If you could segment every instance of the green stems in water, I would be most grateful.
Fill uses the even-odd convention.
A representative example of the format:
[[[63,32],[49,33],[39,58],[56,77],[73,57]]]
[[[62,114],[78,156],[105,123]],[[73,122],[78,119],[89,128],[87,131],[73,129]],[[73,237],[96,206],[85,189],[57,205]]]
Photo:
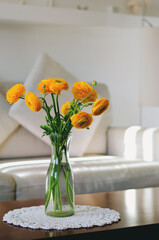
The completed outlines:
[[[48,172],[47,176],[47,180],[45,198],[45,211],[47,215],[59,217],[60,216],[69,216],[74,214],[74,193],[73,184],[72,171],[68,160],[67,147],[67,140],[66,143],[63,139],[59,144],[58,137],[56,137],[56,145],[54,145],[54,149],[53,162],[51,162]]]
[[[52,203],[54,207],[54,212],[63,210],[62,202],[61,197],[62,199],[62,194],[60,188],[60,184],[59,180],[60,174],[63,174],[65,181],[65,186],[62,186],[66,188],[66,193],[68,202],[71,208],[74,209],[73,200],[73,191],[69,178],[71,173],[69,167],[63,166],[68,164],[66,163],[64,164],[62,163],[58,165],[53,167],[53,164],[50,165],[49,182],[48,188],[46,192],[45,199],[45,208],[46,212],[50,201],[54,201]],[[56,172],[55,168],[59,168],[58,169]],[[66,168],[67,170],[64,169]]]

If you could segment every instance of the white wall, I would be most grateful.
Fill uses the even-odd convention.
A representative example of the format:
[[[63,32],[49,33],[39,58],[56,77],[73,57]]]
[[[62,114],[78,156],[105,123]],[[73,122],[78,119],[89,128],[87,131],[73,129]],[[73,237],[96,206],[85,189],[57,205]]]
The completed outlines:
[[[105,82],[109,88],[111,96],[111,104],[113,115],[113,126],[126,126],[142,124],[144,126],[159,126],[159,108],[146,107],[139,109],[139,93],[140,71],[140,25],[141,19],[136,17],[125,15],[115,15],[107,14],[107,25],[110,27],[85,27],[45,25],[18,24],[4,23],[0,22],[0,81],[17,81],[24,82],[26,77],[31,69],[36,58],[41,52],[46,52],[73,74],[80,80],[89,81],[95,79],[99,82]],[[129,11],[125,7],[125,0],[99,0],[97,5],[97,0],[68,0],[66,5],[64,0],[53,1],[59,7],[69,7],[76,8],[79,3],[83,7],[88,4],[90,10],[95,10],[106,11],[108,5],[113,5],[118,6],[121,12],[125,12]],[[27,0],[27,4],[37,4],[41,5],[49,3],[49,0]],[[153,15],[154,5],[158,10],[159,6],[156,0],[151,0],[151,12],[149,8],[149,15]],[[154,26],[159,26],[159,22],[158,18],[148,18]],[[19,0],[0,0],[0,2],[15,2],[19,3]]]
[[[122,13],[125,13],[130,11],[126,6],[126,0],[0,0],[0,3],[4,3],[19,4],[23,2],[28,5],[50,6],[52,6],[66,8],[72,8],[74,9],[80,7],[81,9],[86,7],[89,9],[87,10],[98,11],[107,11],[107,9],[109,6],[113,6],[117,7],[118,11]]]
[[[99,82],[105,82],[109,88],[111,96],[111,103],[113,114],[113,121],[112,125],[117,126],[127,126],[139,124],[139,109],[138,100],[139,70],[140,38],[139,30],[99,27],[77,27],[55,26],[49,26],[4,24],[0,23],[0,80],[13,81],[18,81],[23,82],[31,69],[36,58],[41,52],[46,52],[65,67],[69,71],[76,76],[79,80],[90,81],[95,79]]]
[[[108,7],[112,6],[116,7],[119,13],[126,13],[130,14],[132,13],[130,8],[127,7],[127,2],[131,1],[129,0],[0,0],[0,3],[7,3],[16,4],[20,4],[23,2],[28,5],[50,6],[66,8],[72,8],[74,9],[79,7],[79,5],[81,9],[86,7],[89,9],[87,10],[96,11],[105,11],[103,12],[109,11],[110,8]],[[145,15],[148,16],[159,16],[159,1],[157,0],[149,0],[150,4],[151,5],[147,8],[145,8]]]
[[[49,6],[49,7],[53,6],[54,7],[71,8],[75,9],[80,7],[81,9],[87,7],[88,10],[95,11],[103,11],[105,12],[110,11],[110,6],[112,6],[116,7],[117,11],[120,13],[125,13],[132,14],[132,13],[131,9],[127,7],[127,2],[131,1],[129,0],[0,0],[0,4],[1,3],[21,4],[25,2],[25,4],[30,5],[45,6]],[[148,8],[145,8],[145,15],[148,16],[159,16],[159,1],[157,0],[149,0],[149,4],[150,3]],[[138,2],[143,1],[141,0]]]

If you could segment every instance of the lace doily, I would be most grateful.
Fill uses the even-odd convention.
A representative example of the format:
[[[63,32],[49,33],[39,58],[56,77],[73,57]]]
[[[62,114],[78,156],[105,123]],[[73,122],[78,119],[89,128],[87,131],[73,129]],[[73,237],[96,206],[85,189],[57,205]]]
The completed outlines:
[[[76,205],[75,208],[75,213],[73,216],[67,217],[59,217],[61,218],[47,216],[45,213],[45,208],[42,204],[41,206],[36,206],[18,209],[17,209],[10,211],[4,215],[3,220],[10,224],[12,224],[18,226],[25,227],[33,229],[46,229],[44,230],[53,229],[60,230],[80,228],[89,228],[95,226],[101,226],[115,222],[119,222],[120,216],[119,212],[112,210],[108,208],[103,208],[90,206]]]

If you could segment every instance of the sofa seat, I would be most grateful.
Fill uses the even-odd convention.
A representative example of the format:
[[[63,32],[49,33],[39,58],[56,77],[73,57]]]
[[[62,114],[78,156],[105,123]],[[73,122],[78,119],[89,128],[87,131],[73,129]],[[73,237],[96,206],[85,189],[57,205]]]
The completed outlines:
[[[75,184],[75,193],[78,194],[113,191],[137,188],[154,187],[159,186],[159,162],[151,162],[140,160],[125,160],[121,158],[117,157],[105,156],[89,156],[91,157],[71,158],[71,164],[74,172]],[[4,162],[0,164],[0,170],[3,174],[3,176],[8,176],[15,181],[16,185],[15,190],[15,199],[19,200],[37,198],[43,198],[45,194],[45,178],[47,170],[49,165],[50,159],[32,159],[27,160]],[[1,193],[0,199],[2,202],[4,198]]]

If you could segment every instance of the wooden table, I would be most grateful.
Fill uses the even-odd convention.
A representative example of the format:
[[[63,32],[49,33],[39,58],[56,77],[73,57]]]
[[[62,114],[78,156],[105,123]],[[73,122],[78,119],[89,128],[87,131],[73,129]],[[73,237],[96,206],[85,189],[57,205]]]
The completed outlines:
[[[0,239],[24,240],[27,239],[47,239],[51,238],[62,239],[105,239],[109,236],[125,236],[129,237],[134,235],[135,237],[139,234],[148,234],[152,237],[154,233],[159,233],[159,188],[148,188],[146,189],[131,190],[112,192],[106,193],[102,193],[79,195],[76,196],[76,204],[83,204],[95,206],[99,206],[105,208],[110,208],[119,211],[121,216],[121,220],[117,223],[113,223],[112,225],[100,227],[95,227],[87,229],[68,230],[62,231],[52,230],[48,231],[40,230],[34,230],[17,227],[4,223],[2,219],[4,214],[10,210],[23,207],[31,206],[35,206],[39,205],[44,204],[44,200],[40,199],[20,201],[16,201],[0,202]]]

